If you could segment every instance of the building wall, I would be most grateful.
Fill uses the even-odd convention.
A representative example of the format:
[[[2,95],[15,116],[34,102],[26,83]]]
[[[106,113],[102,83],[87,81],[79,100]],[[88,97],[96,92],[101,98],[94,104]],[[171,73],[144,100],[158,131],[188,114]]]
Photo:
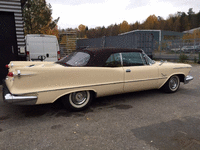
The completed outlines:
[[[117,36],[104,37],[100,38],[88,39],[81,39],[77,41],[77,48],[92,47],[108,47],[127,48],[138,48],[144,50],[149,56],[153,56],[152,55],[153,50],[158,49],[159,45],[160,45],[162,40],[167,37],[167,38],[171,38],[172,37],[176,39],[182,37],[183,33],[167,31],[157,30],[134,30],[129,32],[123,33]]]
[[[26,60],[25,44],[24,31],[23,21],[22,14],[22,5],[21,0],[1,0],[0,3],[0,83],[1,85],[3,78],[4,80],[8,72],[8,70],[9,69],[5,68],[5,65],[10,63],[10,61],[22,60]]]
[[[14,13],[15,25],[16,33],[17,47],[19,51],[20,47],[24,47],[25,45],[24,31],[23,20],[22,14],[21,1],[19,0],[1,0],[0,3],[0,12],[12,12]],[[18,56],[20,57],[21,55],[22,57],[26,55],[24,54],[20,54],[20,52],[18,52]]]

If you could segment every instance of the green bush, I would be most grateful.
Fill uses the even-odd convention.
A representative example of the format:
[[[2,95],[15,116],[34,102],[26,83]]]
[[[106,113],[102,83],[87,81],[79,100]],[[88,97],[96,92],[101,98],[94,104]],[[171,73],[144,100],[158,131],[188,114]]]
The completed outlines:
[[[200,51],[199,53],[199,57],[198,64],[200,64]]]
[[[184,54],[180,54],[179,57],[179,62],[183,63],[187,61],[186,60],[188,59],[188,56]]]
[[[194,58],[194,63],[197,63],[197,59],[195,55]]]

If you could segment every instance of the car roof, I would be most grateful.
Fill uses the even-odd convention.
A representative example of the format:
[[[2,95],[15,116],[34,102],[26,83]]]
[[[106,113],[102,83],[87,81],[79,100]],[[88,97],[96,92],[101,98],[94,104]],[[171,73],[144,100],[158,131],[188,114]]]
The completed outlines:
[[[91,48],[79,49],[73,52],[72,54],[78,52],[85,52],[89,54],[90,56],[89,62],[85,65],[87,66],[96,67],[102,67],[104,66],[107,59],[108,59],[111,54],[115,53],[132,52],[137,52],[141,53],[144,51],[140,49],[123,48],[114,48],[110,47],[112,48]],[[65,64],[65,58],[63,59],[62,59],[57,63],[64,64]],[[66,58],[68,57],[67,55]]]
[[[80,50],[83,51],[87,51],[93,53],[110,53],[108,54],[112,53],[127,52],[143,52],[143,50],[139,49],[125,48],[120,48],[108,47],[106,48],[87,48]]]
[[[87,48],[80,50],[77,51],[85,52],[89,53],[91,57],[90,61],[88,62],[87,66],[99,66],[99,67],[103,66],[110,55],[114,53],[127,52],[138,52],[142,53],[144,51],[140,49],[123,48],[114,48],[110,47],[112,48]]]

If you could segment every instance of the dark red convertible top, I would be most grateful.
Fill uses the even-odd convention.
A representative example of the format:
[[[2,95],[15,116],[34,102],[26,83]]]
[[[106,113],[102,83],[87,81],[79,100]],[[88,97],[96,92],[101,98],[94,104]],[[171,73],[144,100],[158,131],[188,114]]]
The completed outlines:
[[[85,51],[98,54],[101,55],[101,53],[106,53],[110,55],[112,53],[127,52],[142,52],[144,51],[140,49],[136,49],[124,48],[114,48],[110,47],[112,48],[87,48],[80,50],[76,50],[79,51]]]
[[[109,57],[110,55],[114,53],[127,52],[138,52],[142,53],[144,51],[140,49],[136,49],[122,48],[84,48],[86,49],[78,50],[77,50],[72,53],[77,52],[85,52],[89,54],[90,54],[90,59],[86,66],[91,66],[102,67],[104,66],[106,61]],[[60,61],[57,62],[63,64],[62,60],[61,59]]]
[[[85,48],[87,49],[79,50],[77,51],[83,51],[89,53],[91,56],[91,58],[87,65],[88,66],[96,66],[100,67],[104,66],[104,65],[106,61],[109,57],[110,55],[114,53],[127,52],[141,52],[142,54],[143,50],[139,49],[135,49],[123,48]]]

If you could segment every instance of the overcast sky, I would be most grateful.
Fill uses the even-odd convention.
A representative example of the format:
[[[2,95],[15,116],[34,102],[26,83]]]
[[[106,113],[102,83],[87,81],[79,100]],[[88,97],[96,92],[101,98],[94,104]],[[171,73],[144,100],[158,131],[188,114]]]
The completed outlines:
[[[187,13],[189,8],[193,8],[194,13],[198,13],[200,10],[200,0],[46,0],[46,2],[51,4],[53,12],[53,20],[60,16],[60,19],[58,23],[58,27],[62,29],[71,28],[77,28],[80,24],[84,24],[90,28],[94,28],[100,26],[100,27],[104,26],[106,27],[112,24],[118,24],[126,20],[129,24],[138,21],[141,23],[150,15],[156,14],[156,16],[160,16],[166,19],[170,14],[174,14],[179,11]]]

